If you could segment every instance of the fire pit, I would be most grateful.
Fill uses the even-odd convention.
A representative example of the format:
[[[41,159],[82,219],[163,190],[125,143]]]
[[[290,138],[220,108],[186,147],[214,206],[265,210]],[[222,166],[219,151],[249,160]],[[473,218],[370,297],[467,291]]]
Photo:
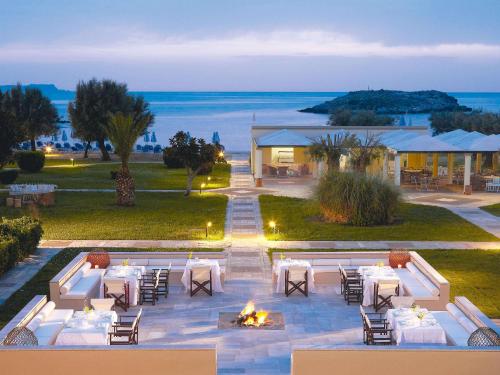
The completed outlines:
[[[219,329],[239,328],[246,329],[282,330],[284,329],[284,319],[282,314],[264,311],[257,311],[253,302],[251,300],[240,313],[232,312],[223,312],[219,313]]]

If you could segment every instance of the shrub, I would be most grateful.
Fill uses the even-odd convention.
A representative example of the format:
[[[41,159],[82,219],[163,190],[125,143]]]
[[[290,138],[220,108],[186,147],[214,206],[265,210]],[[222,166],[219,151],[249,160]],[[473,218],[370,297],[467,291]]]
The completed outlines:
[[[182,161],[178,158],[174,156],[174,150],[170,147],[166,147],[163,151],[163,160],[165,165],[169,168],[173,169],[180,168],[184,168],[184,165]]]
[[[20,217],[22,218],[10,219],[2,218],[0,225],[0,238],[15,238],[19,243],[19,250],[17,254],[17,260],[22,260],[26,257],[35,252],[43,233],[43,230],[39,221],[27,216]]]
[[[8,185],[6,184],[11,184],[17,179],[18,175],[18,170],[14,169],[8,169],[6,170],[0,170],[0,183],[3,184]]]
[[[322,178],[317,189],[316,194],[323,217],[328,221],[353,225],[358,226],[364,226],[390,224],[394,221],[394,217],[398,206],[400,195],[399,190],[392,185],[378,178],[350,172],[346,173],[335,172],[327,175]]]
[[[17,259],[19,248],[19,241],[14,238],[0,238],[0,276],[2,275],[15,265]]]
[[[35,173],[40,171],[44,167],[45,159],[45,154],[40,151],[20,151],[15,154],[15,158],[18,165],[21,170],[28,172]]]

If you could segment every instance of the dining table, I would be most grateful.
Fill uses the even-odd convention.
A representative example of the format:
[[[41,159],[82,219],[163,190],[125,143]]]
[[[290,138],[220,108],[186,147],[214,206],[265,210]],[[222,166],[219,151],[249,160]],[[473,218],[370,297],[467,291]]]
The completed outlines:
[[[363,279],[363,299],[362,306],[369,306],[374,304],[374,288],[375,284],[382,280],[387,281],[397,281],[399,284],[399,288],[401,292],[403,286],[401,281],[394,269],[388,266],[361,266],[358,268],[358,272]]]
[[[182,276],[181,281],[185,288],[186,292],[189,292],[190,288],[190,272],[193,267],[200,266],[210,266],[211,270],[212,280],[212,287],[214,292],[224,292],[221,280],[221,271],[219,263],[217,259],[200,259],[197,258],[193,259],[188,259]]]
[[[277,283],[276,288],[276,293],[284,293],[285,289],[285,271],[289,269],[291,265],[292,266],[296,266],[305,267],[308,272],[308,292],[315,293],[314,275],[314,271],[309,261],[297,259],[281,259],[274,262],[273,268],[273,272],[276,276]]]
[[[412,344],[432,344],[447,345],[446,334],[443,328],[437,321],[430,311],[424,308],[409,308],[389,309],[385,315],[392,328],[397,345]]]
[[[129,302],[132,307],[138,304],[138,300],[140,285],[140,279],[142,279],[142,275],[146,273],[146,268],[143,266],[115,265],[113,266],[109,266],[106,270],[106,272],[102,280],[100,291],[100,298],[104,298],[104,285],[106,282],[106,280],[114,280],[121,279],[125,282],[126,280],[129,284]]]
[[[89,311],[76,311],[72,317],[66,322],[64,327],[58,335],[54,345],[109,345],[109,333],[112,325],[118,321],[118,314],[114,311],[101,311],[91,310]]]

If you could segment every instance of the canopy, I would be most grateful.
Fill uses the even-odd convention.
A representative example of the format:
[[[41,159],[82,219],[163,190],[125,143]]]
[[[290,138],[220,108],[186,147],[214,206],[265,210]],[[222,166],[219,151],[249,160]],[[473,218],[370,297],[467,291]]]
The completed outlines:
[[[148,143],[149,141],[150,143],[149,132],[146,132],[144,135],[144,139],[143,137],[144,142]]]
[[[306,147],[312,145],[312,140],[302,135],[287,129],[283,129],[278,131],[259,137],[256,141],[258,147]]]
[[[157,143],[157,140],[155,132],[154,131],[152,132],[151,141],[153,143]]]
[[[459,148],[453,145],[446,143],[428,135],[420,135],[422,136],[408,138],[394,144],[388,147],[398,152],[427,152],[431,153],[438,152],[458,152],[461,150]]]

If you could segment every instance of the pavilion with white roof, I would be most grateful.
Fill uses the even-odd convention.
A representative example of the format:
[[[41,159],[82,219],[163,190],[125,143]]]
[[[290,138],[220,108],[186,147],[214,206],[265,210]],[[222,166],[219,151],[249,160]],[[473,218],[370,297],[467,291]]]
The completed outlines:
[[[315,140],[328,135],[351,133],[362,139],[369,135],[377,135],[386,149],[380,160],[376,160],[366,169],[369,174],[378,174],[384,178],[392,178],[396,186],[401,184],[401,171],[425,170],[432,154],[432,176],[437,178],[447,175],[447,184],[453,184],[453,172],[458,161],[463,165],[463,177],[464,193],[471,194],[471,175],[481,173],[485,156],[489,164],[487,168],[493,173],[498,172],[498,162],[500,150],[500,135],[485,135],[481,133],[456,130],[431,137],[426,126],[408,126],[352,127],[312,126],[252,126],[251,166],[257,186],[262,186],[262,176],[280,176],[309,175],[317,178],[324,172],[324,162],[315,162],[310,159],[307,149]],[[475,163],[474,168],[472,162],[474,158]]]

